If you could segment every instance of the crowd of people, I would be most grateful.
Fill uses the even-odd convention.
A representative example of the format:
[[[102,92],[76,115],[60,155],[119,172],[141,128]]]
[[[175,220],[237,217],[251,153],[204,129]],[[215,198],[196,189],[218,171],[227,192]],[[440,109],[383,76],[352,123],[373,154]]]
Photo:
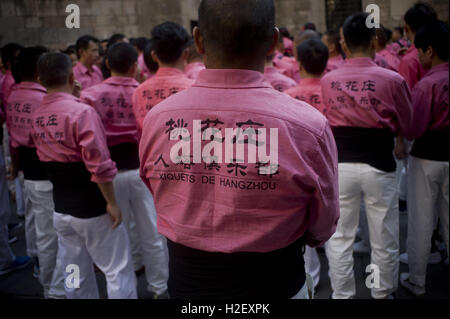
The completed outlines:
[[[25,47],[13,42],[1,48],[2,70],[0,74],[1,123],[6,125],[0,151],[0,276],[34,264],[34,272],[42,286],[44,298],[100,298],[94,272],[101,271],[106,277],[108,298],[137,298],[137,275],[144,272],[148,289],[155,298],[199,299],[258,298],[312,299],[320,278],[320,262],[316,248],[326,250],[333,299],[356,298],[353,252],[370,251],[370,261],[379,271],[379,285],[370,286],[373,299],[394,299],[399,283],[416,297],[425,296],[427,264],[444,261],[448,266],[449,174],[448,130],[449,126],[449,58],[448,27],[429,4],[417,3],[404,14],[404,25],[395,29],[366,27],[367,13],[352,13],[338,29],[319,33],[313,23],[307,23],[292,38],[287,29],[275,27],[274,0],[202,0],[199,9],[199,25],[189,34],[182,26],[168,21],[153,28],[150,38],[128,38],[120,33],[101,41],[90,35],[83,36],[61,53],[41,46]],[[8,183],[14,186],[17,214],[24,216],[27,256],[14,256],[10,246],[15,236],[9,236],[11,208]],[[407,251],[400,252],[399,211],[408,209]],[[72,265],[79,267],[79,284],[68,284]],[[409,273],[399,273],[400,261],[409,265]]]

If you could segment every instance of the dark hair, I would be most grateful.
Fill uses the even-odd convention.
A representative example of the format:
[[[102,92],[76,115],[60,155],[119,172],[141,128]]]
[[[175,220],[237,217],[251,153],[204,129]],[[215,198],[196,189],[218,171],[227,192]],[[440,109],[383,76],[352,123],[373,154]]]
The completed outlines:
[[[137,61],[138,57],[138,53],[135,48],[131,45],[127,43],[121,43],[117,43],[113,45],[108,49],[107,54],[107,60],[111,71],[117,72],[123,74],[127,73]]]
[[[366,50],[369,46],[372,39],[376,34],[375,28],[368,28],[366,25],[366,21],[369,13],[357,13],[348,17],[345,21],[343,26],[343,30],[345,41],[348,47],[351,51],[358,50]]]
[[[135,40],[135,44],[134,44],[138,49],[139,51],[143,52],[149,40],[150,39],[148,39],[144,37],[140,37]]]
[[[416,35],[415,40],[415,44],[416,48],[426,51],[427,48],[431,46],[435,50],[437,55],[441,60],[445,61],[449,61],[449,47],[448,36],[449,38],[448,26],[444,22],[436,20],[436,21],[426,25],[419,30]]]
[[[43,54],[48,52],[47,48],[40,46],[35,46],[33,47],[29,47],[22,49],[17,58],[11,71],[16,83],[19,83],[23,81],[31,81],[35,80],[37,72],[37,63],[39,59]]]
[[[286,27],[280,27],[279,29],[281,37],[285,37],[290,39],[293,40],[293,38],[290,33]]]
[[[407,11],[404,17],[405,22],[410,27],[412,31],[416,33],[421,27],[427,24],[437,20],[437,14],[435,10],[429,5],[425,3],[417,3],[411,8]]]
[[[343,52],[340,41],[340,34],[339,30],[335,30],[331,31],[327,31],[326,34],[328,37],[328,43],[334,44],[336,49],[340,55],[341,54],[344,53]]]
[[[327,46],[321,41],[317,39],[310,39],[305,41],[297,47],[298,59],[307,72],[311,74],[317,75],[321,75],[326,68],[328,61],[329,56],[329,52]]]
[[[70,74],[72,70],[72,62],[68,55],[61,53],[47,53],[42,56],[38,59],[37,69],[40,81],[44,87],[49,88],[59,87],[65,85],[67,82]]]
[[[1,52],[1,56],[4,66],[8,68],[8,62],[12,67],[12,64],[16,57],[19,51],[24,48],[19,44],[15,43],[9,43],[2,48]]]
[[[403,38],[404,34],[404,28],[400,27],[396,27],[394,30],[394,31],[398,31],[401,35]]]
[[[154,27],[151,33],[153,42],[153,49],[160,60],[164,63],[173,63],[177,61],[181,56],[183,52],[186,48],[190,46],[191,38],[185,29],[181,25],[171,22],[165,22],[165,23],[158,25]]]
[[[383,26],[382,25],[382,29],[383,29],[385,33],[386,39],[387,42],[391,41],[392,37],[392,32],[393,34],[392,30],[389,29]]]
[[[84,50],[89,48],[89,44],[91,41],[95,43],[97,43],[99,42],[97,38],[94,37],[89,35],[86,35],[79,38],[78,39],[76,43],[76,49],[77,57],[80,58],[80,50]]]
[[[376,31],[377,41],[380,46],[384,48],[387,44],[389,40],[388,38],[388,34],[387,29],[386,29],[381,25],[380,24],[380,28],[376,29]],[[392,32],[391,33],[392,35]]]
[[[226,59],[240,58],[238,56],[263,56],[265,57],[271,46],[275,27],[275,10],[273,0],[202,0],[199,9],[199,26],[204,39],[206,48],[212,48],[213,53]]]
[[[303,28],[305,30],[311,30],[316,31],[316,25],[313,23],[309,22],[305,24]]]
[[[148,69],[151,73],[155,73],[158,69],[159,67],[158,63],[154,61],[151,54],[154,49],[153,46],[153,40],[149,40],[144,50],[143,57],[144,57],[144,61]]]
[[[72,54],[76,54],[76,46],[74,45],[69,45],[63,53],[64,53],[68,55]]]
[[[115,44],[123,41],[127,37],[123,34],[113,34],[108,40],[107,48],[108,48]]]

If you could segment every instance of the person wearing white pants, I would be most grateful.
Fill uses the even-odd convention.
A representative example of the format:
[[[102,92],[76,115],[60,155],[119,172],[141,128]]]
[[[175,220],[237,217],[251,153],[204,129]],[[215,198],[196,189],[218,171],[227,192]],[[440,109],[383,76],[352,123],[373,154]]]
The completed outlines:
[[[314,289],[318,286],[320,279],[321,266],[319,256],[317,252],[316,248],[312,248],[308,246],[306,246],[304,257],[305,267],[305,272],[310,275],[312,279],[313,285],[312,285]]]

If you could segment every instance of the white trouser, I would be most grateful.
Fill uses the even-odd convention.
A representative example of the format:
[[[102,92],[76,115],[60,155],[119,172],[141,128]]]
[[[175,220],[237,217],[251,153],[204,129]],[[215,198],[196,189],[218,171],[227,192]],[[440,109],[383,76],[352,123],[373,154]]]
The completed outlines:
[[[315,248],[312,248],[308,246],[306,246],[304,257],[305,265],[305,272],[311,276],[313,280],[314,286],[315,288],[319,284],[321,267],[319,256]]]
[[[36,226],[35,215],[33,211],[33,203],[39,205],[39,200],[34,199],[36,200],[32,201],[29,197],[33,195],[29,193],[31,191],[26,189],[24,184],[25,210],[25,215],[24,213],[25,221],[25,231],[26,247],[27,255],[32,258],[38,257],[37,241]],[[53,205],[53,200],[51,200],[51,205]],[[31,183],[27,185],[32,185]],[[34,189],[34,187],[31,188]]]
[[[374,168],[366,164],[353,163],[347,164],[339,164],[339,177],[340,217],[336,232],[325,246],[330,268],[330,276],[334,299],[352,298],[356,295],[355,287],[353,249],[360,213],[360,206],[361,194],[363,193],[368,223],[371,248],[371,263],[379,267],[380,283],[379,288],[372,288],[371,293],[373,298],[382,299],[395,292],[398,286],[399,256],[399,220],[397,186],[395,173],[387,173]]]
[[[410,275],[410,281],[418,286],[425,287],[427,266],[431,245],[431,240],[434,228],[435,210],[438,210],[441,224],[441,228],[448,254],[449,248],[449,163],[426,160],[411,156],[409,157],[408,178],[408,235],[407,244],[408,260]]]
[[[158,294],[162,294],[167,290],[168,272],[168,256],[166,242],[164,238],[157,232],[156,215],[156,211],[152,195],[139,176],[139,170],[120,171],[114,180],[114,186],[117,202],[122,212],[124,225],[128,228],[130,215],[133,215],[140,244],[142,260],[145,267],[146,277],[148,285],[148,290]]]
[[[0,144],[0,270],[7,267],[14,261],[14,256],[9,245],[8,240],[8,223],[10,218],[11,212],[6,172],[4,157],[3,152],[3,148]]]
[[[405,201],[407,200],[407,169],[408,167],[407,160],[396,160],[397,166],[397,172],[396,170],[398,185],[399,195],[399,199]]]
[[[360,228],[360,236],[359,236],[361,240],[366,246],[370,246],[369,239],[369,230],[367,217],[364,202],[364,200],[361,200],[360,213],[359,230]]]
[[[112,220],[108,214],[93,218],[81,219],[68,215],[54,213],[54,225],[58,235],[59,249],[59,255],[66,279],[65,284],[66,298],[71,299],[99,299],[99,294],[93,264],[94,262],[105,275],[107,284],[108,298],[113,299],[137,299],[137,283],[131,260],[129,242],[125,227],[121,224],[116,229],[112,229]],[[79,275],[79,288],[75,287],[76,281],[73,276]],[[72,270],[70,265],[78,266],[79,272]]]
[[[17,215],[23,217],[25,214],[26,209],[25,205],[24,192],[24,181],[23,174],[19,174],[19,175],[15,180],[15,187],[16,201]]]
[[[291,298],[292,300],[309,299],[314,299],[314,285],[312,277],[307,273],[306,274],[306,278],[305,283],[301,290],[293,297]]]
[[[128,231],[130,242],[132,260],[135,271],[137,271],[143,266],[141,252],[141,247],[135,221],[133,215],[130,215],[129,222],[129,231]]]
[[[53,187],[51,181],[38,181],[24,180],[24,191],[26,207],[27,212],[26,216],[32,216],[34,221],[35,243],[40,268],[39,279],[44,289],[44,294],[45,298],[62,298],[65,296],[64,287],[64,278],[63,271],[59,264],[57,265],[58,241],[57,235],[53,225],[53,214],[54,210],[53,195]]]

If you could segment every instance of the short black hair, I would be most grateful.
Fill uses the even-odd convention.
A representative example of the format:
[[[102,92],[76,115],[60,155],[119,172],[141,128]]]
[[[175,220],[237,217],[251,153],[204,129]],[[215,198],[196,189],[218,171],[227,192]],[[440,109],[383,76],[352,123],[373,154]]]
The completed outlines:
[[[435,50],[437,55],[441,60],[445,61],[449,61],[449,44],[448,39],[449,35],[448,26],[443,22],[437,20],[424,26],[417,32],[415,39],[415,44],[416,48],[426,51],[427,48],[431,46]]]
[[[351,51],[360,50],[364,50],[368,49],[372,39],[376,34],[376,28],[368,28],[366,25],[366,21],[369,13],[357,13],[348,17],[345,21],[343,27],[343,31],[346,44]]]
[[[329,52],[327,46],[321,41],[317,39],[310,39],[305,41],[297,47],[298,59],[302,65],[308,73],[316,75],[320,75],[323,73],[327,66],[329,56]]]
[[[123,74],[127,73],[137,61],[138,57],[138,53],[134,47],[127,43],[121,42],[113,45],[108,49],[107,54],[107,59],[109,66],[110,70],[116,72]]]
[[[279,29],[281,37],[285,37],[290,39],[293,40],[293,38],[289,31],[286,27],[280,27]]]
[[[150,39],[147,43],[146,47],[145,47],[143,55],[144,59],[144,61],[148,69],[151,73],[155,73],[158,70],[159,66],[157,62],[153,60],[152,55],[153,54],[151,54],[154,49],[153,44],[153,40]]]
[[[389,33],[390,30],[386,29],[383,25],[380,25],[380,28],[377,28],[376,31],[377,40],[380,46],[384,48],[387,44],[389,42],[389,38],[392,34],[392,32]]]
[[[47,88],[53,88],[62,86],[66,84],[70,75],[72,71],[72,62],[68,55],[61,53],[46,53],[39,58],[37,66],[38,75],[43,86]]]
[[[314,23],[309,22],[305,24],[303,28],[305,30],[310,30],[317,31],[316,26]]]
[[[9,43],[4,46],[1,51],[1,56],[4,66],[8,68],[8,64],[11,65],[15,59],[20,50],[24,48],[20,44],[14,43]]]
[[[108,48],[115,44],[123,41],[127,37],[123,34],[114,34],[108,39],[107,48]]]
[[[69,45],[63,53],[67,54],[68,55],[72,54],[76,54],[76,45]]]
[[[398,31],[401,35],[403,38],[404,34],[404,28],[400,27],[396,27],[394,30],[394,31]]]
[[[15,63],[12,69],[12,74],[17,84],[23,81],[34,81],[37,73],[37,63],[39,59],[43,54],[48,52],[48,49],[42,46],[35,46],[33,47],[29,47],[22,49],[16,59],[17,63]]]
[[[412,31],[416,33],[421,27],[427,24],[437,20],[437,13],[429,4],[419,2],[407,11],[404,17],[405,22],[410,27]]]
[[[135,43],[132,45],[136,46],[139,51],[143,52],[149,40],[150,39],[148,39],[144,37],[140,37],[136,39],[135,38]]]
[[[340,31],[338,30],[329,30],[331,31],[327,31],[326,34],[328,38],[328,43],[334,44],[336,49],[340,55],[341,54],[344,53],[343,52],[340,40]]]
[[[199,27],[204,39],[206,48],[212,48],[213,53],[226,59],[238,58],[241,56],[261,56],[265,57],[271,46],[275,27],[275,9],[273,0],[202,0],[199,9]]]
[[[180,25],[176,23],[170,22],[166,22],[161,24],[154,27],[151,33],[152,34],[153,46],[155,53],[158,57],[163,63],[173,63],[177,61],[181,56],[186,48],[190,46],[191,38],[185,29]]]
[[[90,35],[85,35],[79,38],[78,39],[76,43],[76,49],[77,57],[80,58],[80,50],[82,49],[84,50],[89,48],[89,44],[91,41],[95,43],[99,43],[99,40],[96,38]]]

